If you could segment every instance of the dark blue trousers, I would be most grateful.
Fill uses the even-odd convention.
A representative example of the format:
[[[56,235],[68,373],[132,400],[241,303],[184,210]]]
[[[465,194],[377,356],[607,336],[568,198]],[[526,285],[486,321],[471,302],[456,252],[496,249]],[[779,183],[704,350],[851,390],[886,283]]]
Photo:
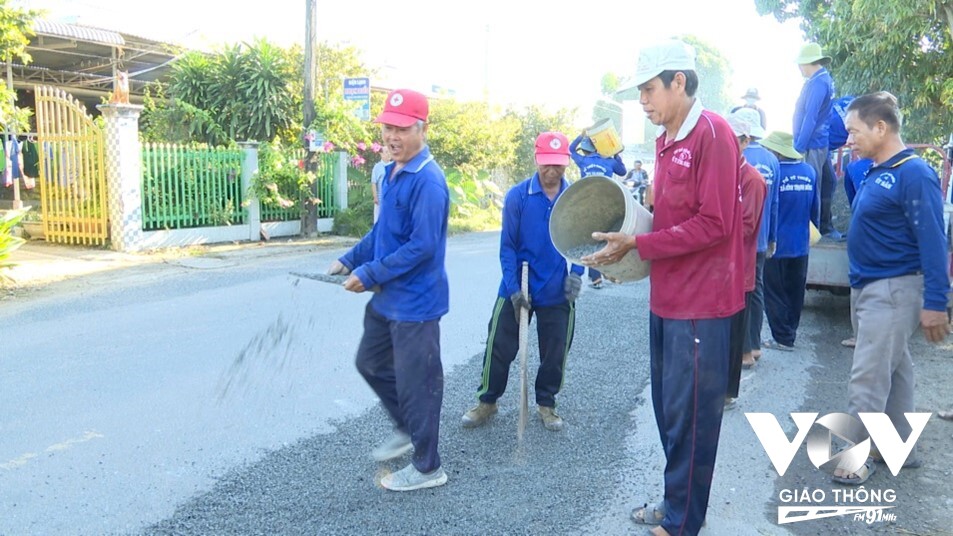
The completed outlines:
[[[534,307],[531,314],[536,317],[537,334],[539,343],[540,363],[535,382],[535,394],[537,406],[556,407],[556,396],[563,384],[565,363],[573,340],[575,312],[574,304],[564,303],[556,306]],[[488,326],[488,337],[478,395],[480,402],[495,403],[505,391],[508,381],[509,369],[519,350],[519,327],[512,302],[508,298],[499,297]]]
[[[766,253],[758,251],[756,259],[755,289],[749,294],[746,293],[746,309],[749,317],[747,338],[743,349],[745,353],[761,349],[761,332],[763,324],[764,312],[764,288],[763,275]]]
[[[794,346],[804,301],[808,263],[808,256],[789,258],[779,258],[773,257],[766,261],[764,269],[765,311],[774,340],[785,345]]]
[[[439,320],[420,322],[406,322],[392,321],[380,315],[368,304],[365,311],[364,332],[356,356],[357,369],[377,395],[398,429],[410,435],[414,448],[412,462],[419,472],[428,473],[442,466],[438,452],[439,424],[444,384],[440,350]]]
[[[696,535],[706,517],[728,380],[732,318],[695,320],[668,320],[651,313],[650,320],[651,374],[653,404],[660,438],[666,456],[664,504],[666,513],[661,525],[671,535]]]

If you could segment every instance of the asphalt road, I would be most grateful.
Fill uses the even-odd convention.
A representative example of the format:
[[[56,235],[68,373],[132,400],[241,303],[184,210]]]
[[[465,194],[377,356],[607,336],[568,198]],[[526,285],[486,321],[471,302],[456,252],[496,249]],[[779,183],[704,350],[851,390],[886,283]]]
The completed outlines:
[[[518,388],[516,366],[498,416],[484,429],[463,430],[458,418],[474,402],[488,320],[498,284],[498,233],[453,236],[448,249],[452,312],[441,323],[446,382],[441,430],[441,455],[451,480],[446,487],[404,494],[385,491],[376,484],[382,474],[407,464],[407,458],[380,465],[369,460],[368,451],[389,433],[388,419],[352,365],[367,297],[350,294],[331,284],[295,278],[289,271],[322,271],[342,250],[293,251],[267,257],[236,254],[141,267],[52,286],[46,292],[5,303],[0,315],[0,534],[631,534],[638,528],[627,519],[631,507],[661,498],[663,462],[648,390],[647,281],[584,290],[578,303],[577,330],[558,407],[568,429],[552,434],[533,419],[521,444],[516,439]],[[725,415],[706,534],[788,534],[777,522],[778,491],[789,483],[779,479],[743,414],[749,411],[774,413],[792,438],[794,426],[780,417],[794,411],[833,411],[846,396],[843,366],[818,389],[819,373],[831,359],[849,359],[837,342],[849,332],[846,300],[811,295],[802,321],[797,352],[765,355],[757,367],[745,373],[738,407]],[[802,447],[795,462],[802,474],[816,474]],[[867,526],[845,520],[837,531],[851,533]],[[827,407],[807,410],[821,398]],[[807,523],[797,533],[812,534]]]

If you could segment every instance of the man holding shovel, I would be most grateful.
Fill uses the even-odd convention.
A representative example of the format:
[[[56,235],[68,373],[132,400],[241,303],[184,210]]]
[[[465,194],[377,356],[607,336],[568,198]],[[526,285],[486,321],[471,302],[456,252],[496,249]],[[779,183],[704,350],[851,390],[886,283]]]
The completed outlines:
[[[697,535],[706,517],[728,380],[732,317],[744,308],[744,265],[739,173],[740,152],[736,138],[726,120],[704,108],[695,95],[699,82],[695,69],[695,50],[681,41],[670,40],[645,48],[640,51],[634,82],[644,111],[652,123],[663,127],[656,142],[656,199],[652,231],[635,237],[622,233],[593,233],[593,239],[609,242],[603,249],[582,259],[585,263],[601,266],[617,263],[634,248],[643,260],[651,260],[650,339],[652,400],[665,460],[663,501],[635,509],[631,516],[636,523],[656,525],[650,532],[656,535]]]
[[[559,432],[564,426],[563,419],[555,412],[556,396],[563,382],[563,367],[572,342],[575,316],[574,302],[580,293],[583,268],[574,264],[569,272],[566,261],[553,245],[549,231],[549,219],[553,206],[561,193],[569,186],[563,174],[570,160],[569,143],[565,135],[558,132],[543,132],[536,140],[535,155],[538,171],[534,176],[516,185],[507,193],[504,204],[500,252],[502,279],[491,319],[478,395],[479,403],[463,415],[462,424],[467,428],[481,426],[497,412],[497,400],[505,391],[510,366],[519,349],[519,325],[520,309],[525,308],[536,316],[540,356],[540,364],[535,383],[535,392],[539,415],[546,429]],[[521,266],[524,261],[529,264],[528,299],[521,293]]]
[[[358,370],[378,396],[396,426],[392,437],[374,450],[371,456],[378,461],[394,459],[414,449],[412,462],[404,468],[383,478],[380,485],[393,491],[406,491],[443,485],[447,480],[438,452],[438,434],[443,391],[443,376],[440,348],[439,320],[449,310],[449,289],[445,263],[449,208],[449,193],[444,173],[434,160],[426,141],[429,105],[425,96],[411,90],[394,90],[386,98],[384,110],[376,120],[382,127],[382,138],[393,160],[386,166],[379,193],[380,209],[379,221],[361,241],[329,268],[328,274],[350,274],[343,287],[356,293],[379,287],[366,307],[363,336],[357,352],[356,363]]]

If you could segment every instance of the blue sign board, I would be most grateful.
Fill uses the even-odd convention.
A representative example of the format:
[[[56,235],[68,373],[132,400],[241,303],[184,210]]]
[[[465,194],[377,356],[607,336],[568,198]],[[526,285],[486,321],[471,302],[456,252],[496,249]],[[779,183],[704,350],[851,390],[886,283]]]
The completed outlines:
[[[355,117],[365,121],[370,120],[370,83],[369,78],[365,77],[359,78],[345,78],[343,88],[345,101],[354,101],[357,105],[354,110]]]

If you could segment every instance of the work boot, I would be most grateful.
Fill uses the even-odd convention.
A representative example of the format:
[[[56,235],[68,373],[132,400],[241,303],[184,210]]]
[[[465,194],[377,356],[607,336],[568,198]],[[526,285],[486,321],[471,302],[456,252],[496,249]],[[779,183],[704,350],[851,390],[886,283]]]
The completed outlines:
[[[556,413],[554,407],[538,406],[538,412],[543,422],[544,427],[548,430],[553,431],[560,431],[563,429],[564,423],[563,419]]]
[[[466,428],[473,428],[481,426],[487,422],[490,418],[498,412],[497,403],[490,403],[480,402],[479,404],[465,413],[462,418],[462,425]]]

